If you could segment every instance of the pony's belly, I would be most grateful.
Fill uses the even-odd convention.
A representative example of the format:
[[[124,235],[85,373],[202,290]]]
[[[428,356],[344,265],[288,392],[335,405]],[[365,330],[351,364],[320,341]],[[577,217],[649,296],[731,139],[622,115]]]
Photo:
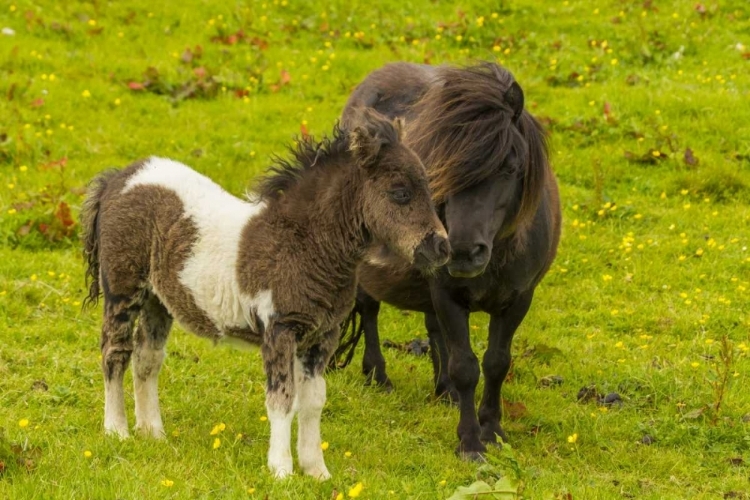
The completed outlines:
[[[365,264],[360,267],[359,285],[369,295],[378,301],[385,302],[400,309],[424,312],[432,312],[433,308],[428,281],[416,271],[409,269],[396,269]]]

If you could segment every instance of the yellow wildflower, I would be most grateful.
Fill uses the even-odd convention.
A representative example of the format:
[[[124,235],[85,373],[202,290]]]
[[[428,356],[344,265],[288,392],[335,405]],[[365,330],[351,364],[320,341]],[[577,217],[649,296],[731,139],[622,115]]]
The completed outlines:
[[[361,493],[363,489],[363,484],[360,482],[353,487],[349,490],[348,495],[350,498],[354,498],[358,497]]]

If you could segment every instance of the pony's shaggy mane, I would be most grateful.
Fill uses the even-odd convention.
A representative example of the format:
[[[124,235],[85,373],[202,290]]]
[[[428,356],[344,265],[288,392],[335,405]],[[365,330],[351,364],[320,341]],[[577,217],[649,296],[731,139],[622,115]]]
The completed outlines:
[[[538,121],[525,110],[514,120],[514,111],[505,96],[515,80],[512,74],[497,64],[482,63],[471,67],[437,67],[436,81],[414,106],[415,115],[419,118],[409,122],[406,135],[409,143],[428,167],[430,185],[435,201],[440,204],[450,196],[496,175],[515,177],[518,173],[503,166],[507,156],[512,149],[520,161],[522,185],[519,195],[514,227],[522,228],[530,224],[535,214],[543,189],[548,163],[548,153],[545,133]]]

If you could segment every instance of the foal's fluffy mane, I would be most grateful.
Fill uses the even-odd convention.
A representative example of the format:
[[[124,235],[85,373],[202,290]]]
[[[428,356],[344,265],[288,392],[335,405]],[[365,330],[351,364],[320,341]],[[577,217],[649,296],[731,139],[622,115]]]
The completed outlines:
[[[260,180],[254,190],[261,199],[274,200],[281,198],[284,193],[297,184],[310,172],[317,171],[315,166],[326,163],[330,159],[346,154],[349,149],[348,133],[337,124],[333,128],[333,134],[317,142],[312,136],[297,138],[295,145],[289,147],[290,158],[274,157],[275,165],[271,166]]]

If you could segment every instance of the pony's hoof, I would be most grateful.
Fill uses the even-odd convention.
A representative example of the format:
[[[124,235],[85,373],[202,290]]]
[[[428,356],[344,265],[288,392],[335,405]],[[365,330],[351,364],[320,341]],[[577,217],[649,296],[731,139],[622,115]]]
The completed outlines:
[[[480,435],[480,439],[484,444],[502,447],[502,443],[508,443],[509,441],[507,435],[502,428],[498,426],[491,429],[483,429]]]
[[[483,463],[487,462],[487,460],[484,453],[479,451],[462,451],[457,453],[461,459],[466,462],[479,463]]]
[[[452,388],[447,390],[436,390],[436,396],[438,400],[447,405],[454,406],[459,406],[459,395],[455,388]]]
[[[387,393],[391,393],[394,388],[392,383],[388,376],[384,374],[376,374],[376,371],[372,371],[368,373],[367,372],[366,377],[365,386],[369,386],[373,385],[373,382]]]

